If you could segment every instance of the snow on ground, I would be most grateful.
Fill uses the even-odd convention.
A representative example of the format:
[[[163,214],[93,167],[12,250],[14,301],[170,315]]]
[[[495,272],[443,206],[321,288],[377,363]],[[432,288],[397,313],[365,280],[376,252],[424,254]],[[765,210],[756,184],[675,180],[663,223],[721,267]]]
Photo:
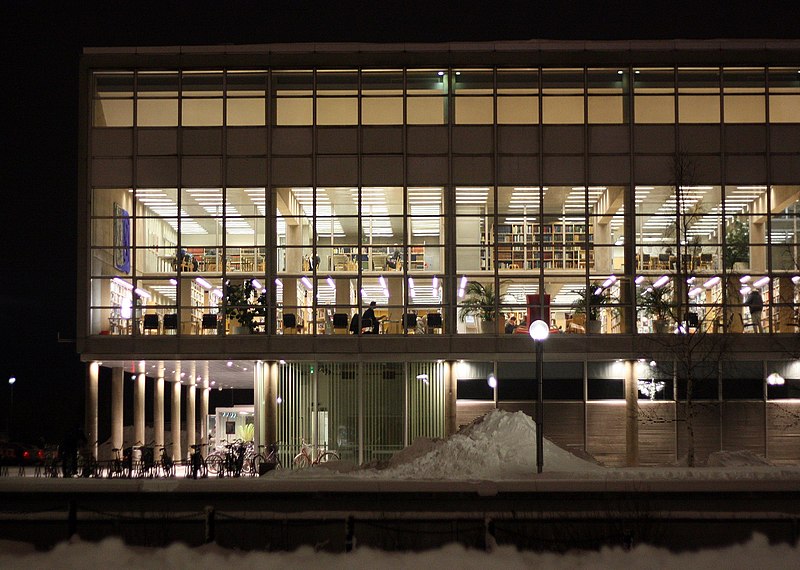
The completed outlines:
[[[358,568],[396,569],[422,567],[454,568],[484,570],[488,568],[519,569],[527,568],[566,569],[580,568],[673,569],[685,570],[724,567],[728,570],[763,568],[798,568],[799,548],[783,544],[770,545],[765,537],[758,534],[746,543],[719,549],[695,552],[673,553],[668,550],[644,545],[636,546],[628,551],[618,548],[562,554],[525,552],[509,546],[498,547],[491,553],[468,549],[456,544],[420,552],[388,552],[363,548],[350,553],[334,554],[316,552],[310,547],[303,547],[293,552],[272,553],[231,551],[212,545],[196,548],[177,543],[165,548],[127,547],[120,539],[110,538],[97,543],[74,541],[59,544],[49,552],[36,552],[31,546],[16,542],[0,541],[0,568],[29,569],[53,568],[66,569],[100,568],[104,567],[149,569],[155,567],[163,569],[190,568],[197,570],[235,567],[252,568],[262,567],[347,569]]]
[[[420,438],[385,462],[366,465],[359,469],[346,462],[332,462],[306,470],[283,470],[270,473],[267,478],[301,479],[306,478],[355,478],[405,480],[530,480],[536,477],[536,423],[524,413],[493,410],[464,427],[447,439]],[[748,451],[726,451],[711,454],[705,466],[690,468],[681,465],[656,467],[610,468],[600,465],[590,457],[581,458],[544,438],[544,477],[564,479],[645,480],[783,479],[800,480],[800,466],[772,467],[766,459]]]

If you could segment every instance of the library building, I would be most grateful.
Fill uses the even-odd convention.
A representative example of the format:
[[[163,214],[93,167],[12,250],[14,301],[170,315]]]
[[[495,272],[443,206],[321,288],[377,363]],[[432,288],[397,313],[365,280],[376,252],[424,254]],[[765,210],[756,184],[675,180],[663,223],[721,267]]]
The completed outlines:
[[[249,432],[257,445],[277,442],[285,465],[305,442],[357,465],[387,458],[420,437],[445,437],[492,408],[543,414],[543,435],[566,449],[590,454],[606,465],[667,465],[680,461],[692,446],[700,459],[718,450],[748,450],[778,464],[800,462],[800,409],[800,41],[742,40],[585,42],[535,40],[502,42],[423,44],[323,44],[86,48],[82,55],[79,157],[78,350],[86,366],[86,426],[89,442],[108,431],[115,448],[153,438],[157,446],[169,441],[174,458],[185,458],[193,445],[217,446]],[[214,409],[217,390],[252,391],[248,404]],[[99,408],[111,408],[111,426],[98,426]],[[547,324],[538,340],[528,333],[534,320]],[[132,441],[123,441],[125,419],[133,426]],[[123,414],[132,393],[132,418]]]

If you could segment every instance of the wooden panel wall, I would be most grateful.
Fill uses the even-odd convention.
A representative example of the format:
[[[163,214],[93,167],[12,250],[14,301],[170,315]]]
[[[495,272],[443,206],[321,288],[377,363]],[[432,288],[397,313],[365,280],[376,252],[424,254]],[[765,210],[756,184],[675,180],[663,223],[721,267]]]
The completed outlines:
[[[800,402],[786,402],[775,401],[767,403],[766,414],[766,446],[767,458],[774,463],[783,464],[797,464],[800,457]]]
[[[456,407],[456,425],[457,429],[468,424],[476,418],[496,408],[494,402],[490,401],[462,400],[457,400]]]
[[[720,415],[719,404],[715,402],[704,402],[694,404],[695,416],[694,424],[695,442],[695,457],[697,461],[705,461],[710,453],[720,450]],[[677,458],[681,459],[687,455],[687,437],[685,420],[686,416],[684,403],[680,403],[677,408],[678,448]]]
[[[606,466],[624,466],[625,462],[625,401],[610,401],[608,402],[590,402],[586,404],[587,419],[586,424],[586,450]]]
[[[751,451],[762,456],[766,454],[765,445],[765,418],[763,402],[735,402],[729,401],[722,403],[721,426],[721,444],[720,449],[728,451],[745,450]]]
[[[644,466],[667,465],[675,462],[677,458],[675,402],[667,402],[643,401],[639,400],[639,463]]]
[[[584,428],[584,402],[545,402],[543,412],[543,431],[544,437],[561,447],[573,451],[581,457],[585,449]],[[535,403],[527,402],[499,402],[497,408],[511,412],[521,411],[535,420]]]

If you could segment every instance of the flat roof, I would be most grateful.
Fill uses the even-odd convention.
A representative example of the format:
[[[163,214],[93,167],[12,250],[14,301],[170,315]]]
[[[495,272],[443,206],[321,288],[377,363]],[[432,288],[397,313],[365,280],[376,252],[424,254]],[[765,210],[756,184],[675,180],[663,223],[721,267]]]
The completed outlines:
[[[345,42],[317,43],[313,42],[235,45],[204,45],[105,47],[85,47],[82,52],[87,55],[102,54],[146,54],[150,55],[199,54],[263,54],[360,53],[403,52],[410,53],[494,51],[510,52],[517,51],[678,51],[710,50],[731,51],[773,51],[800,50],[800,40],[772,39],[712,39],[702,40],[686,39],[664,40],[620,40],[616,41],[531,39],[488,42],[397,43],[373,43]]]

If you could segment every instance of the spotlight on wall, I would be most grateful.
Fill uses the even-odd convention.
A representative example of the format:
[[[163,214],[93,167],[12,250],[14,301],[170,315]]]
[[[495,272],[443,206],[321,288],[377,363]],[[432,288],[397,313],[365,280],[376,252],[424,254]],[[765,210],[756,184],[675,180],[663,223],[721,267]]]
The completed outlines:
[[[426,385],[430,384],[429,383],[429,378],[427,374],[423,373],[416,376],[416,379],[421,381]]]
[[[783,376],[776,372],[774,372],[767,376],[767,381],[768,385],[776,386],[780,386],[785,384],[785,380]]]

